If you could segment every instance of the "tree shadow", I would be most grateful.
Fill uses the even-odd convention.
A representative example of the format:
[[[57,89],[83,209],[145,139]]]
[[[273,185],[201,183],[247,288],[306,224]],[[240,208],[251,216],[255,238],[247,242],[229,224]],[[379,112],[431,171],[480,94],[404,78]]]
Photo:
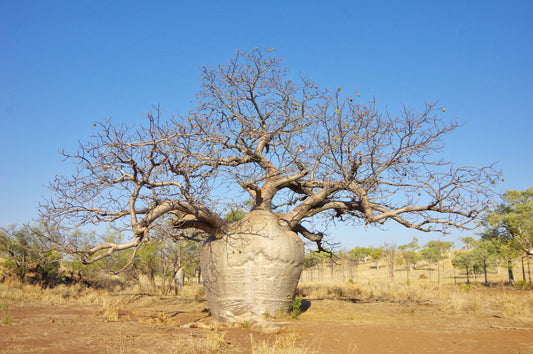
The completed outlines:
[[[307,311],[311,306],[311,301],[306,299],[302,299],[302,302],[300,308],[300,312],[303,313]]]

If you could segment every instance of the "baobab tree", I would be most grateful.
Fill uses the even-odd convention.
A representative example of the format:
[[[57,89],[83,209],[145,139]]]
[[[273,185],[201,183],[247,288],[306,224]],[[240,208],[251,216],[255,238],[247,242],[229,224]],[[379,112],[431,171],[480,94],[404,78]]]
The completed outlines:
[[[167,236],[177,240],[184,237],[204,241],[201,257],[202,276],[212,316],[218,321],[233,322],[287,314],[303,265],[304,253],[302,238],[313,241],[322,251],[325,231],[314,227],[328,220],[349,222],[359,225],[381,225],[389,221],[417,230],[445,232],[449,227],[467,228],[470,221],[486,209],[493,193],[490,187],[500,176],[492,167],[455,166],[439,157],[446,136],[460,125],[438,117],[443,110],[434,103],[427,103],[422,111],[405,108],[397,115],[378,109],[375,101],[361,102],[358,93],[344,95],[340,89],[323,90],[307,77],[293,78],[272,49],[257,49],[238,53],[226,65],[201,68],[201,87],[197,93],[195,108],[183,116],[164,118],[158,106],[147,113],[145,124],[131,127],[112,121],[96,123],[94,136],[74,153],[62,152],[77,165],[76,173],[71,176],[57,176],[49,185],[55,196],[40,207],[48,225],[77,228],[83,225],[108,223],[126,225],[131,232],[131,239],[122,243],[105,242],[83,246],[68,238],[55,236],[62,248],[80,256],[84,262],[90,263],[124,249],[137,249],[150,240],[151,229],[163,226],[172,230]],[[230,211],[240,210],[243,217],[236,221],[224,217]],[[248,208],[241,207],[250,199]]]

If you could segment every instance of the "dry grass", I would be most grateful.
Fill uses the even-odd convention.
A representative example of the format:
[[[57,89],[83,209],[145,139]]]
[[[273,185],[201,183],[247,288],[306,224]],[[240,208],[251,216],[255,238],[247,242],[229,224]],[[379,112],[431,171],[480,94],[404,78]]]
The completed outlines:
[[[7,326],[9,326],[12,322],[12,321],[9,308],[9,303],[5,302],[1,302],[3,303],[0,303],[0,325]]]
[[[44,288],[38,285],[24,283],[19,280],[11,277],[9,280],[0,284],[0,298],[9,300],[16,303],[23,303],[27,301],[40,300],[60,304],[75,301],[85,304],[102,304],[102,299],[113,293],[113,290],[105,289],[98,289],[90,288],[82,284],[77,283],[70,285],[61,285],[51,288]]]
[[[180,335],[176,344],[176,353],[191,354],[197,354],[202,353],[209,354],[214,353],[228,352],[227,344],[225,340],[225,333],[214,330],[209,332],[204,336],[199,336],[191,334],[184,336]]]
[[[120,304],[120,300],[115,299],[107,297],[105,297],[104,299],[103,297],[102,309],[100,313],[104,320],[110,322],[114,322],[119,320]]]
[[[100,335],[105,348],[106,353],[112,354],[119,353],[131,353],[135,347],[134,342],[132,337],[123,334],[114,338],[110,338],[104,335]]]
[[[481,309],[482,301],[478,295],[479,294],[472,292],[456,291],[451,293],[451,297],[446,307],[446,302],[441,302],[441,311],[456,314],[465,314],[476,313]]]
[[[488,288],[474,282],[467,286],[463,281],[455,285],[455,274],[449,264],[445,263],[441,273],[441,285],[438,284],[435,270],[424,268],[411,271],[407,282],[406,271],[397,270],[395,280],[392,282],[384,266],[378,270],[369,265],[360,265],[356,271],[357,280],[339,281],[335,280],[315,281],[305,281],[309,276],[304,273],[298,288],[297,297],[318,300],[338,299],[367,302],[372,301],[398,303],[415,305],[426,304],[436,305],[442,313],[459,315],[486,311],[488,307],[495,315],[507,318],[530,318],[533,313],[531,300],[523,294],[532,290],[517,290],[503,286],[503,274],[492,273],[492,281],[501,285]],[[102,276],[98,281],[98,288],[88,287],[82,284],[60,285],[50,289],[44,289],[37,285],[25,284],[14,278],[7,278],[0,286],[0,299],[2,303],[23,303],[27,301],[38,300],[61,304],[73,301],[83,304],[94,304],[102,306],[101,314],[106,321],[118,321],[124,305],[134,302],[139,303],[141,297],[152,305],[156,303],[162,307],[161,312],[149,319],[154,323],[166,323],[165,299],[178,299],[197,302],[205,301],[205,293],[202,285],[191,284],[182,288],[177,295],[172,294],[167,296],[150,294],[143,292],[144,288],[138,284],[127,286],[118,278],[110,276],[107,280]],[[322,276],[318,276],[316,269],[313,275],[314,279],[321,278],[339,279],[346,278],[347,268],[338,267],[339,273],[331,273],[330,268],[325,267]]]
[[[505,274],[492,273],[490,279],[493,285],[489,287],[482,286],[479,278],[466,286],[464,278],[458,278],[449,264],[445,263],[441,275],[441,285],[437,281],[436,270],[426,268],[410,271],[408,280],[405,270],[396,270],[396,278],[392,282],[384,266],[378,270],[369,266],[359,266],[354,281],[347,278],[348,269],[339,267],[332,273],[327,267],[320,276],[317,271],[311,276],[304,273],[298,288],[297,297],[312,301],[312,306],[299,317],[303,320],[320,320],[384,322],[397,319],[404,320],[410,316],[431,309],[433,316],[460,316],[464,318],[488,316],[531,322],[533,314],[532,290],[517,290],[504,286]],[[25,284],[13,278],[8,278],[0,284],[0,325],[10,325],[9,305],[39,300],[57,304],[72,302],[83,304],[93,304],[101,306],[100,315],[105,322],[132,320],[153,324],[172,324],[172,314],[176,312],[176,298],[189,308],[202,310],[206,306],[204,289],[201,285],[191,284],[182,288],[177,295],[164,295],[148,293],[142,284],[126,285],[119,279],[101,277],[98,287],[88,287],[82,284],[60,285],[50,289],[44,289],[37,285]],[[214,330],[181,335],[176,342],[176,353],[221,353],[232,352],[222,330]],[[301,347],[301,340],[295,334],[281,333],[269,340],[260,340],[250,334],[251,352],[256,353],[319,353],[319,345],[313,350]],[[131,338],[119,343],[109,343],[107,352],[128,352],[128,348],[132,347]],[[375,311],[386,304],[389,311]],[[353,306],[363,302],[366,306]]]
[[[410,271],[408,278],[406,270],[399,267],[395,272],[395,278],[391,280],[387,268],[382,266],[377,270],[374,265],[359,265],[356,271],[345,266],[335,266],[333,273],[330,266],[304,271],[298,289],[298,296],[312,300],[339,299],[357,302],[399,303],[403,312],[415,311],[417,305],[431,305],[437,307],[442,314],[464,316],[481,313],[503,318],[531,320],[533,313],[533,301],[529,295],[532,290],[516,290],[505,285],[506,272],[493,270],[489,274],[490,287],[482,286],[484,279],[478,275],[477,279],[471,279],[471,284],[466,284],[466,277],[451,266],[448,259],[441,264],[439,285],[437,270],[426,265]],[[345,319],[361,318],[362,314],[352,314],[347,308],[334,312]],[[313,310],[321,312],[316,303]],[[328,303],[321,303],[320,307],[328,307]],[[320,318],[320,313],[315,313],[313,318]],[[356,280],[349,279],[348,275],[352,275]],[[324,308],[324,318],[328,310]],[[344,307],[336,303],[336,307]]]
[[[506,291],[491,298],[493,302],[500,305],[502,309],[501,312],[502,317],[508,318],[531,319],[533,316],[533,296],[517,296],[519,295],[510,291]]]
[[[509,318],[530,318],[533,313],[533,300],[529,295],[532,290],[518,290],[506,288],[488,288],[480,286],[468,287],[455,286],[450,284],[440,286],[433,284],[412,282],[408,283],[378,281],[361,284],[357,283],[303,283],[299,285],[298,295],[307,299],[316,300],[349,300],[353,302],[378,302],[399,303],[404,305],[436,305],[442,313],[459,315],[476,313],[482,311],[486,312],[490,310],[494,315]]]
[[[343,283],[351,281],[359,283],[391,281],[388,266],[382,262],[378,269],[374,263],[363,264],[356,266],[354,265],[344,264],[342,260],[337,260],[337,264],[332,265],[327,263],[322,266],[316,266],[312,268],[304,270],[301,277],[301,281],[305,283],[310,282],[324,282]],[[413,282],[438,283],[440,272],[440,279],[441,285],[466,283],[466,276],[463,271],[457,269],[452,266],[450,257],[440,261],[440,271],[436,268],[436,264],[420,263],[416,269],[410,269],[408,272],[404,265],[395,265],[393,282]],[[495,269],[489,269],[488,276],[488,281],[493,284],[501,284],[507,281],[507,273],[505,269]],[[480,283],[484,281],[482,274],[477,274],[476,277],[470,274],[470,281],[474,283]],[[515,277],[521,277],[520,264],[516,263],[515,268]]]
[[[253,334],[250,334],[250,340],[253,354],[275,354],[279,353],[288,354],[310,354],[321,353],[320,348],[313,349],[305,348],[298,346],[299,340],[298,335],[291,333],[276,335],[274,342],[262,341],[258,342],[254,339]]]
[[[361,283],[357,282],[342,283],[336,282],[306,282],[300,283],[297,295],[312,299],[332,299],[347,298],[371,300],[384,301],[401,301],[422,303],[430,301],[438,296],[440,289],[436,284],[424,283],[417,283],[393,282],[383,280],[379,281]]]

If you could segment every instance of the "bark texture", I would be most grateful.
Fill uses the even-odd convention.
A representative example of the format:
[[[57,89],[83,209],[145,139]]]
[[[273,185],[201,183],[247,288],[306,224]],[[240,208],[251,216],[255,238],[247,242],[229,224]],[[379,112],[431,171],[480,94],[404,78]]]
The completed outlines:
[[[201,263],[204,285],[211,313],[214,320],[226,323],[254,322],[269,317],[281,317],[286,315],[293,297],[303,267],[304,251],[303,243],[296,233],[281,226],[273,213],[265,211],[254,211],[240,221],[233,224],[230,231],[221,238],[210,237],[203,246],[201,257]]]

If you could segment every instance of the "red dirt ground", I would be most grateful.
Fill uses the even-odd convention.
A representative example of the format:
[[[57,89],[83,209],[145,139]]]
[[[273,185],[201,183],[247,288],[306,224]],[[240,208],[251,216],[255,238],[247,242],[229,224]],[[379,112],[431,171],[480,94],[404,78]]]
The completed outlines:
[[[224,333],[224,346],[216,352],[248,353],[252,351],[251,336],[255,343],[267,342],[272,344],[279,336],[294,336],[296,347],[304,348],[306,352],[331,353],[533,353],[533,318],[507,319],[482,309],[473,314],[450,315],[443,313],[435,306],[391,303],[353,302],[337,300],[311,300],[309,309],[296,320],[287,320],[288,324],[277,334],[258,333],[248,328],[217,328],[218,333]],[[183,351],[188,341],[201,341],[215,330],[211,328],[184,328],[185,324],[193,322],[209,324],[209,316],[205,311],[206,303],[168,299],[162,302],[145,303],[133,302],[119,307],[117,321],[108,321],[101,306],[74,303],[54,304],[38,301],[10,304],[9,315],[12,323],[0,327],[0,352],[11,353],[124,353],[170,353]]]

